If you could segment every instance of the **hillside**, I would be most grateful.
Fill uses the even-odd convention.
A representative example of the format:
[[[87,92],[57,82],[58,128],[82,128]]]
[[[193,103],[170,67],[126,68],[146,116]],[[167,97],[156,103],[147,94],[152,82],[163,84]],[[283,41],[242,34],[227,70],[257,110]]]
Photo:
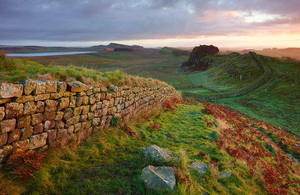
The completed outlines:
[[[208,71],[191,73],[187,76],[196,88],[182,88],[181,90],[188,95],[195,95],[199,98],[206,99],[215,103],[232,107],[238,110],[257,118],[260,118],[287,130],[289,130],[299,135],[299,120],[300,116],[299,99],[300,93],[299,86],[300,79],[299,62],[277,59],[254,54],[255,53],[243,54],[234,53],[227,55],[204,56],[203,60],[210,64]]]
[[[159,109],[151,115],[139,115],[126,126],[112,128],[96,133],[86,142],[76,149],[66,149],[59,151],[50,151],[40,171],[35,172],[35,177],[23,182],[17,180],[11,181],[14,175],[7,175],[0,180],[0,192],[13,193],[56,194],[60,193],[71,194],[77,193],[84,194],[145,194],[146,190],[140,176],[143,168],[150,164],[142,157],[141,150],[145,147],[154,144],[167,149],[174,153],[175,157],[171,162],[159,165],[171,166],[175,169],[176,181],[175,191],[161,192],[159,194],[296,194],[300,193],[300,171],[296,159],[300,159],[299,139],[294,136],[283,131],[274,126],[257,119],[248,116],[230,108],[206,103],[197,103],[189,101],[181,102],[175,99],[163,103],[164,110]],[[202,175],[190,165],[194,162],[209,164],[207,171]],[[158,193],[148,191],[147,194],[156,194]]]

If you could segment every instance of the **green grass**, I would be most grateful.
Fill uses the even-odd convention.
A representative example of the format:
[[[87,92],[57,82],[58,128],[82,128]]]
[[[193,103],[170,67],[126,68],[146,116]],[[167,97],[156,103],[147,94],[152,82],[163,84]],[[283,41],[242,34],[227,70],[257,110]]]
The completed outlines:
[[[5,82],[12,82],[17,83],[29,78],[36,79],[50,79],[64,81],[77,80],[88,84],[93,83],[99,83],[105,86],[112,84],[119,86],[123,85],[132,86],[155,86],[159,85],[163,86],[167,86],[167,84],[151,78],[143,78],[131,76],[124,73],[119,70],[116,70],[104,73],[93,69],[88,69],[83,67],[77,66],[60,66],[51,64],[47,65],[43,65],[36,62],[22,59],[18,59],[8,58],[5,54],[0,52],[0,81]]]
[[[192,85],[187,76],[188,75],[182,75],[177,73],[176,70],[184,61],[188,59],[188,56],[176,56],[172,55],[173,48],[164,48],[160,50],[158,49],[151,49],[137,50],[133,52],[105,52],[85,54],[76,55],[62,56],[31,57],[26,58],[47,66],[49,65],[56,66],[56,65],[63,66],[70,66],[70,65],[88,68],[91,69],[102,72],[113,72],[119,70],[127,74],[135,76],[145,77],[149,77],[163,81],[167,82],[174,87],[179,86]]]
[[[132,122],[128,125],[139,135],[140,139],[129,136],[120,128],[116,127],[94,133],[89,139],[76,149],[50,150],[43,165],[43,169],[35,173],[35,177],[23,183],[15,179],[13,184],[15,190],[27,194],[117,194],[121,192],[124,194],[146,194],[146,190],[140,176],[143,168],[150,164],[143,158],[141,150],[145,147],[155,144],[161,147],[169,150],[175,154],[175,159],[168,163],[154,165],[163,165],[176,167],[183,175],[189,177],[190,183],[181,183],[177,176],[177,186],[174,191],[157,193],[153,192],[147,192],[147,194],[201,194],[205,193],[214,194],[267,194],[261,183],[249,174],[249,168],[242,160],[236,159],[228,154],[225,149],[220,149],[216,142],[220,142],[220,134],[221,128],[218,124],[213,116],[202,113],[203,105],[199,104],[195,105],[179,104],[174,112],[161,112],[159,116],[153,114],[150,120],[138,118],[139,122]],[[213,160],[218,166],[211,165],[207,172],[202,176],[193,168],[189,165],[196,161],[203,163],[212,163]],[[232,175],[227,179],[218,177],[219,175],[231,170]],[[265,149],[275,154],[273,147],[270,144],[265,144]],[[159,123],[161,128],[157,130],[152,130],[151,125],[155,123]],[[198,156],[199,152],[205,153],[207,156]],[[207,126],[205,120],[215,125]],[[5,179],[12,177],[8,175]]]

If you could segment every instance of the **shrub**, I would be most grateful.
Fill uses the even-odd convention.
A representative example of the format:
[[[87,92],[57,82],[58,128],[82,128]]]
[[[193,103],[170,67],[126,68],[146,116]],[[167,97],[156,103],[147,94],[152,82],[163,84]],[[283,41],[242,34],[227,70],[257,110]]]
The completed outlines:
[[[119,121],[119,117],[117,117],[113,115],[111,120],[110,123],[112,127],[118,126],[117,125]]]
[[[34,170],[38,170],[42,168],[42,163],[44,158],[44,154],[40,153],[36,153],[36,152],[32,150],[16,149],[16,151],[15,149],[7,162],[9,171],[10,170],[12,170],[12,172],[18,175],[22,181],[26,181],[29,177],[34,177],[33,172]]]

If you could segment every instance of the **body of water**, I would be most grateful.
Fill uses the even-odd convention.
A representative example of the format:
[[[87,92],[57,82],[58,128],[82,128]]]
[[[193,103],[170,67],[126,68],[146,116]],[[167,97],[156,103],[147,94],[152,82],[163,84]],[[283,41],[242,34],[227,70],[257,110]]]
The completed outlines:
[[[12,57],[29,57],[46,56],[50,56],[65,55],[69,55],[82,54],[91,53],[95,53],[95,51],[79,51],[75,52],[53,52],[37,53],[16,53],[6,54],[7,56]]]

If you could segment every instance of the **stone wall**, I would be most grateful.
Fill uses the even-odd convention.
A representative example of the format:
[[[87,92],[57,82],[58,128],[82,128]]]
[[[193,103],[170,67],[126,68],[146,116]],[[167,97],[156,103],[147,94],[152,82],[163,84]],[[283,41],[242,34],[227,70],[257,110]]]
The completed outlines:
[[[122,121],[127,122],[133,114],[140,111],[145,112],[167,98],[179,96],[175,89],[170,87],[134,87],[120,86],[100,87],[100,84],[90,85],[86,85],[78,81],[66,83],[64,82],[37,80],[26,80],[21,84],[16,84],[0,83],[0,165],[5,162],[14,149],[20,147],[31,150],[44,150],[50,147],[61,147],[66,145],[72,140],[78,144],[93,132],[110,126],[111,119],[116,116]]]

